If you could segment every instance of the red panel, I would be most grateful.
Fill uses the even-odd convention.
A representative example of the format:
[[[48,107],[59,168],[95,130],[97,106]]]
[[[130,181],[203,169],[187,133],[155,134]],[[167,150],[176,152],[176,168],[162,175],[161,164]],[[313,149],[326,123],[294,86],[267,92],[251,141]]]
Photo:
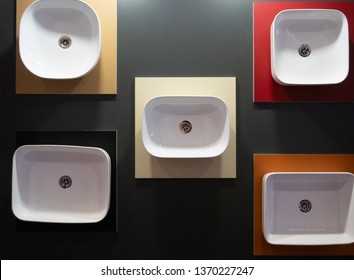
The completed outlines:
[[[354,2],[255,2],[254,5],[254,102],[354,102]],[[350,46],[350,52],[349,73],[346,79],[341,83],[336,85],[318,86],[283,86],[276,83],[273,79],[271,73],[270,48],[270,27],[275,16],[281,11],[285,9],[305,9],[307,8],[334,9],[342,11],[347,17],[349,26]]]

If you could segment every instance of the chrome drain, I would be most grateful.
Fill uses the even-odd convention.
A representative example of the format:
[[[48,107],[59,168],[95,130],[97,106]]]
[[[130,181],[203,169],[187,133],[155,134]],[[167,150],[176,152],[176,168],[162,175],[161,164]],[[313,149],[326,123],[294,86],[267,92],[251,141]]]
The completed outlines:
[[[299,55],[303,57],[308,57],[311,53],[311,47],[307,44],[303,44],[299,47],[298,51]]]
[[[72,180],[69,176],[65,175],[65,176],[60,177],[59,181],[59,185],[63,188],[65,189],[69,188],[72,184]]]
[[[180,131],[184,134],[186,134],[190,133],[190,132],[192,129],[192,124],[188,121],[187,120],[183,120],[179,125],[179,127]]]
[[[312,205],[310,201],[308,200],[302,200],[301,202],[300,200],[299,207],[300,211],[306,213],[310,211],[312,207]]]
[[[72,43],[72,41],[70,37],[68,36],[61,36],[59,39],[58,43],[61,48],[66,49],[70,47]]]

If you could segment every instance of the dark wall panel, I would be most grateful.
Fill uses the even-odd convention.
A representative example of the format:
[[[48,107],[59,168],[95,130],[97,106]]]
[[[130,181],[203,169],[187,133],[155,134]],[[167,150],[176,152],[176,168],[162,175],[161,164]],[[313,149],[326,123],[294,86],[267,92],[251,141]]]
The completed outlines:
[[[354,104],[253,104],[252,12],[253,0],[118,0],[118,95],[113,97],[89,96],[15,96],[15,0],[0,0],[0,183],[0,258],[99,259],[170,259],[182,258],[219,259],[253,259],[253,153],[354,153]],[[237,76],[237,180],[134,180],[134,78],[137,76]],[[11,211],[11,167],[12,155],[16,147],[16,131],[78,131],[82,130],[118,130],[118,231],[20,231],[16,229],[16,220]]]

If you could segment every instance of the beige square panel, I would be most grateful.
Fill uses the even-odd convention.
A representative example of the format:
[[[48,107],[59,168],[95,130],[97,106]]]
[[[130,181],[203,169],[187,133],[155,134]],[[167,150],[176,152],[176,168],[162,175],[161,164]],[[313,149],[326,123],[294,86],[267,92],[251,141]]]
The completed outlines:
[[[146,77],[135,79],[135,178],[236,178],[236,77],[177,77],[179,78],[171,77]],[[144,147],[142,139],[142,118],[145,105],[152,99],[159,96],[211,96],[216,97],[224,101],[228,108],[230,116],[230,138],[229,143],[225,151],[219,156],[211,158],[160,158],[150,155]]]
[[[19,26],[22,15],[27,7],[36,0],[17,0],[16,11],[16,93],[21,94],[116,94],[117,90],[117,4],[117,0],[84,0],[84,2],[91,6],[95,11],[99,18],[101,26],[101,50],[99,62],[92,71],[85,76],[75,79],[60,80],[50,79],[44,79],[36,76],[27,69],[22,62],[19,53]]]

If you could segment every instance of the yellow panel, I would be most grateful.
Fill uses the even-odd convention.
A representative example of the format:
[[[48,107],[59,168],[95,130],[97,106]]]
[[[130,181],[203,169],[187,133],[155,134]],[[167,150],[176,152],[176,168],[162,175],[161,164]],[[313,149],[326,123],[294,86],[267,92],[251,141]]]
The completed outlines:
[[[17,0],[16,33],[16,93],[23,94],[116,94],[117,90],[117,4],[117,0],[85,0],[96,12],[99,18],[101,25],[102,39],[100,60],[94,69],[84,77],[76,79],[64,80],[60,80],[44,79],[36,76],[26,69],[21,60],[19,53],[18,37],[20,20],[22,15],[25,10],[35,0]]]

